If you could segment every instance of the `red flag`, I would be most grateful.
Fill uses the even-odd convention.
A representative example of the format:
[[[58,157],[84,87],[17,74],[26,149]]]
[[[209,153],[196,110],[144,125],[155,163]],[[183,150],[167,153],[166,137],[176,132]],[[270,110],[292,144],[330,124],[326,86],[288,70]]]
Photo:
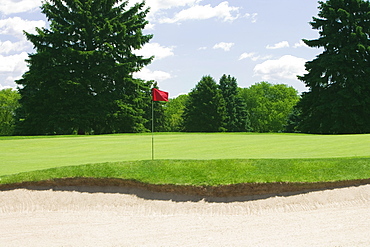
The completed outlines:
[[[152,91],[152,100],[155,101],[168,101],[168,92],[166,92],[159,90],[155,88],[153,88]]]

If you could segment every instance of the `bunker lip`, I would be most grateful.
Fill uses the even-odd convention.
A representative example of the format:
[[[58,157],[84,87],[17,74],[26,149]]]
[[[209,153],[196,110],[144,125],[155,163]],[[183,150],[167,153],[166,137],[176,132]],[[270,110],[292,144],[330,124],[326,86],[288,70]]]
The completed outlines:
[[[59,178],[61,179],[46,180],[34,182],[25,182],[9,184],[0,184],[0,191],[11,190],[23,188],[30,189],[54,189],[63,190],[73,186],[74,190],[79,190],[79,187],[88,192],[100,192],[95,189],[87,190],[85,188],[95,188],[99,187],[104,192],[104,188],[110,188],[109,192],[119,192],[124,188],[129,191],[137,189],[157,193],[163,193],[188,196],[213,197],[217,198],[222,197],[260,196],[286,194],[284,193],[296,194],[314,191],[324,190],[365,185],[370,183],[370,179],[365,179],[325,182],[313,182],[315,183],[299,182],[295,183],[291,182],[254,183],[245,183],[214,186],[201,186],[183,185],[161,184],[150,184],[137,181],[114,178]]]

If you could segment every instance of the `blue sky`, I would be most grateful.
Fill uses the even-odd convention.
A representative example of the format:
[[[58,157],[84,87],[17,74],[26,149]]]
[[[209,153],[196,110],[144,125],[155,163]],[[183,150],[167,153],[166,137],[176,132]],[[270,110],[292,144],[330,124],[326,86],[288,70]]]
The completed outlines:
[[[134,76],[147,80],[157,80],[161,90],[168,91],[171,97],[175,97],[180,94],[187,93],[195,86],[204,75],[211,75],[217,82],[223,74],[234,76],[237,80],[240,87],[247,87],[258,82],[267,81],[274,84],[279,83],[286,84],[295,88],[300,92],[307,90],[302,82],[296,79],[296,75],[301,75],[305,74],[304,63],[314,59],[322,50],[306,47],[300,40],[304,39],[314,39],[318,37],[318,32],[312,29],[309,23],[318,13],[318,2],[314,0],[228,0],[146,0],[147,6],[152,8],[147,18],[150,23],[143,32],[155,35],[150,43],[137,53],[146,56],[155,55],[155,61]],[[24,61],[29,53],[33,52],[32,45],[24,37],[22,30],[32,32],[37,27],[46,27],[46,20],[40,11],[41,0],[1,0],[0,11],[0,89],[10,87],[16,88],[14,80],[19,79],[28,68]],[[132,5],[137,0],[129,0]]]

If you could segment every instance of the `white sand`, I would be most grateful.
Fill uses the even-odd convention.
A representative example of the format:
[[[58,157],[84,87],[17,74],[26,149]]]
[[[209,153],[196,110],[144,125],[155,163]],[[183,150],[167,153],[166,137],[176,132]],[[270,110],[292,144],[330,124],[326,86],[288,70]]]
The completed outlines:
[[[370,185],[314,192],[289,196],[271,197],[257,200],[253,197],[220,199],[225,202],[208,202],[204,200],[183,201],[184,197],[144,192],[114,193],[104,189],[105,193],[99,192],[78,192],[69,187],[65,190],[34,190],[20,189],[0,192],[0,246],[151,246],[330,246],[370,246]],[[79,187],[79,191],[87,191]]]

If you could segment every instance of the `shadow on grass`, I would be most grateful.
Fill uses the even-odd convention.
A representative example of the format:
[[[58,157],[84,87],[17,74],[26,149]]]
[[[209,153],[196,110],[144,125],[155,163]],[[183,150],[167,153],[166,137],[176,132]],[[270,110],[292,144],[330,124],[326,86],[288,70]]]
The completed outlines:
[[[317,191],[356,186],[370,184],[370,179],[351,180],[345,181],[328,182],[306,183],[248,183],[227,185],[215,186],[201,186],[179,185],[162,185],[148,184],[132,180],[127,180],[112,178],[64,178],[60,179],[32,182],[27,182],[12,184],[0,184],[0,191],[11,190],[22,188],[33,190],[75,191],[85,193],[115,193],[135,195],[137,197],[149,200],[162,200],[180,202],[186,202],[190,201],[195,202],[201,201],[221,203],[251,201],[265,199],[272,197],[280,196],[285,197]]]

